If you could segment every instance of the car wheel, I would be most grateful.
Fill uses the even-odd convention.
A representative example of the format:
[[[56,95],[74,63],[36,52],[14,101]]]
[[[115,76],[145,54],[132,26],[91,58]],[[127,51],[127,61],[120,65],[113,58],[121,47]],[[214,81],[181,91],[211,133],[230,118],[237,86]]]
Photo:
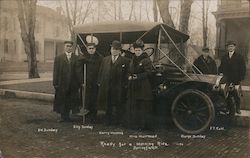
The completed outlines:
[[[213,104],[210,98],[204,93],[198,90],[189,89],[182,92],[176,97],[172,105],[172,117],[175,124],[180,130],[186,133],[193,134],[197,134],[202,132],[208,128],[213,121],[215,116],[215,112]]]

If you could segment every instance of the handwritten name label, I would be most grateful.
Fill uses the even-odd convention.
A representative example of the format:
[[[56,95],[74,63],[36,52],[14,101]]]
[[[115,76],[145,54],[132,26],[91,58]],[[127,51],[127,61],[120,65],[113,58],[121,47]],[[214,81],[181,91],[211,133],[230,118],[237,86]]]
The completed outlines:
[[[58,131],[58,129],[54,128],[38,128],[37,131],[40,132],[48,132],[57,133]]]
[[[93,126],[85,125],[73,125],[73,129],[81,130],[82,129],[88,129],[93,130]]]
[[[98,134],[101,135],[123,135],[124,134],[123,131],[99,131]]]
[[[157,138],[157,135],[129,135],[129,138]]]
[[[198,138],[199,139],[205,139],[206,137],[206,135],[200,135],[202,134],[194,135],[187,135],[181,134],[181,138],[188,139]]]
[[[225,128],[223,127],[214,126],[210,126],[209,130],[210,128],[210,130],[221,131],[225,130]]]

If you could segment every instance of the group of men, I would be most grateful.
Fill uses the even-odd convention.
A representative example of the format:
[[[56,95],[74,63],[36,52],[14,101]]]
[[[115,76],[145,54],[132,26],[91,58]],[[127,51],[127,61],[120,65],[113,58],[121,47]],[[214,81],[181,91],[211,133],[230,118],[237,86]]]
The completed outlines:
[[[70,110],[73,113],[79,113],[82,105],[81,98],[81,87],[83,83],[83,70],[87,71],[86,82],[85,105],[89,112],[87,116],[91,121],[95,121],[97,113],[97,107],[106,110],[106,120],[108,124],[113,123],[120,123],[124,110],[124,105],[126,101],[127,84],[128,80],[126,76],[127,74],[130,60],[122,55],[122,47],[120,42],[116,40],[112,42],[109,56],[104,57],[96,51],[96,43],[86,43],[87,52],[82,55],[76,56],[73,52],[73,42],[69,41],[64,41],[65,52],[55,58],[54,64],[53,83],[55,90],[54,111],[55,111],[61,114],[61,118],[60,122],[64,122],[71,121],[70,116]],[[200,71],[205,74],[215,74],[222,73],[227,83],[239,84],[245,78],[246,67],[244,59],[241,54],[235,51],[236,49],[236,43],[233,41],[228,41],[226,47],[228,52],[222,57],[220,65],[218,69],[214,60],[208,55],[209,49],[204,47],[203,54],[194,61],[195,69],[198,73]],[[236,104],[237,102],[236,112],[240,114],[240,98],[236,96]],[[86,65],[86,69],[82,69],[84,64]]]
[[[126,98],[126,85],[127,79],[126,77],[129,59],[121,55],[121,51],[122,47],[120,42],[115,40],[111,43],[110,56],[104,57],[96,51],[96,43],[93,42],[87,43],[86,47],[87,51],[82,55],[76,56],[73,52],[73,42],[69,41],[65,41],[65,52],[55,58],[54,66],[53,83],[55,90],[54,111],[62,115],[60,122],[66,122],[71,121],[69,116],[70,112],[79,114],[82,103],[81,102],[81,87],[84,83],[83,70],[87,71],[85,87],[86,88],[85,95],[85,106],[88,111],[87,117],[91,122],[95,121],[97,113],[97,105],[100,105],[100,108],[106,110],[106,121],[109,125],[112,122],[120,120],[123,110],[121,106],[125,104]],[[86,65],[86,69],[83,69],[83,65]]]
[[[209,55],[209,48],[203,48],[202,51],[202,55],[197,58],[194,62],[194,67],[193,68],[196,73],[199,73],[199,71],[204,74],[222,74],[223,76],[223,82],[230,84],[239,85],[242,80],[244,79],[246,72],[246,67],[245,62],[243,57],[240,53],[236,52],[236,42],[234,41],[229,41],[226,43],[227,53],[221,58],[221,62],[220,65],[217,70],[216,62]],[[236,100],[236,111],[239,115],[241,113],[240,110],[240,100],[239,96],[235,94],[234,96]],[[199,70],[196,69],[198,68]]]

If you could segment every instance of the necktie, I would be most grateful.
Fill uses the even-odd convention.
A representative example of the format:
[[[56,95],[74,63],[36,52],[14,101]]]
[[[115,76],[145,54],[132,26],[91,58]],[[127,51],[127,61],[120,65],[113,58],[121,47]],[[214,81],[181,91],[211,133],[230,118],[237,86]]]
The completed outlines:
[[[112,56],[112,61],[114,64],[115,60],[116,62],[117,56]]]

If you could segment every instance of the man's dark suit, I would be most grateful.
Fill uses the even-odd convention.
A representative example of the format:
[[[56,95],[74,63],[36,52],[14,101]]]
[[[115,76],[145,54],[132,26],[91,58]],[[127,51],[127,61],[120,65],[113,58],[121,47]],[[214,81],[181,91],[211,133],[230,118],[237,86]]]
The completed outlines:
[[[79,72],[81,74],[80,79],[81,83],[85,83],[84,82],[83,80],[84,72],[83,64],[86,64],[86,85],[85,102],[85,106],[89,111],[88,115],[90,115],[90,117],[95,117],[97,113],[97,101],[98,89],[98,85],[97,81],[98,79],[98,75],[103,56],[97,52],[95,54],[91,55],[87,53],[80,57],[79,56],[80,68],[81,68]]]
[[[228,53],[222,57],[220,66],[219,67],[219,72],[222,73],[225,78],[226,82],[231,83],[238,84],[244,79],[246,71],[246,67],[244,59],[239,53],[235,52],[234,53],[230,59]]]
[[[54,111],[61,114],[63,120],[64,119],[68,119],[70,110],[72,110],[72,113],[76,113],[79,112],[80,100],[79,90],[80,86],[80,81],[78,80],[77,67],[77,56],[72,53],[70,60],[68,60],[66,54],[64,53],[55,58],[54,64],[53,79],[53,85],[55,88],[54,110]]]
[[[230,84],[231,83],[236,84],[240,84],[240,83],[245,77],[246,71],[246,67],[245,62],[243,56],[236,52],[235,51],[231,58],[229,57],[229,53],[222,57],[221,61],[221,65],[219,67],[219,72],[222,73],[223,73],[223,82]],[[235,93],[233,94],[236,102],[236,112],[239,113],[240,113],[240,97]]]
[[[114,109],[116,109],[115,115],[119,115],[119,118],[115,118],[116,120],[114,121],[121,121],[116,119],[121,119],[121,115],[120,113],[124,107],[125,101],[126,101],[127,83],[127,75],[128,71],[129,59],[125,57],[119,56],[115,62],[113,64],[112,61],[111,56],[108,56],[104,58],[101,64],[99,73],[98,78],[99,89],[98,98],[98,105],[105,108],[108,119],[112,116],[113,110]]]
[[[204,74],[217,74],[217,67],[215,61],[209,56],[207,56],[206,60],[202,54],[201,56],[200,56],[194,61],[194,65]],[[193,68],[196,73],[199,73],[197,69]]]

